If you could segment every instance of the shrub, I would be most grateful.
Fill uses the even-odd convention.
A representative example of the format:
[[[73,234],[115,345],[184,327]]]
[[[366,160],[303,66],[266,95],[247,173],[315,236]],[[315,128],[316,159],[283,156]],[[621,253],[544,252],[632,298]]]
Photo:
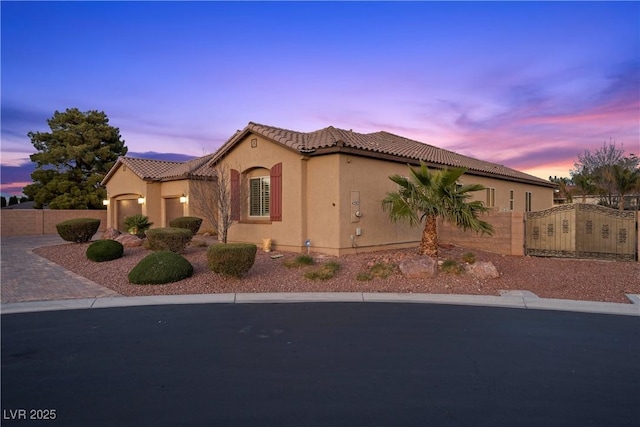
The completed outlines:
[[[114,240],[110,240],[99,240],[91,244],[87,249],[86,254],[87,258],[93,261],[98,262],[108,261],[120,258],[123,256],[124,251],[124,247],[121,243]]]
[[[193,272],[193,267],[185,258],[178,254],[170,251],[161,251],[152,253],[144,258],[129,272],[128,277],[129,282],[135,284],[161,284],[170,283],[182,280],[192,276]]]
[[[146,231],[154,224],[149,221],[148,217],[140,214],[136,214],[131,216],[125,217],[124,224],[128,233],[133,234],[144,239]]]
[[[285,260],[283,264],[284,264],[285,267],[290,268],[298,268],[304,266],[313,265],[314,261],[312,257],[308,255],[300,255],[295,258],[296,259],[290,260]]]
[[[254,263],[257,250],[256,244],[240,243],[228,243],[226,244],[215,244],[208,247],[207,254],[208,266],[213,272],[224,275],[236,277],[240,278],[250,270]]]
[[[63,240],[71,242],[82,243],[89,242],[98,230],[100,225],[100,220],[92,218],[78,218],[59,222],[61,223],[56,224],[56,228],[59,235]]]
[[[304,276],[305,278],[313,280],[327,280],[333,278],[341,266],[335,261],[331,261],[325,264],[324,264],[317,269],[307,272]]]
[[[462,273],[464,271],[463,267],[459,265],[456,261],[451,259],[446,259],[441,266],[441,270],[446,273],[450,273],[458,275]]]
[[[147,231],[147,240],[149,249],[156,251],[169,251],[178,253],[183,252],[192,238],[192,234],[190,230],[182,228],[167,227],[165,228],[155,228]]]
[[[363,272],[357,273],[356,280],[361,281],[370,281],[374,278],[373,277],[370,271],[367,271]]]
[[[204,219],[190,216],[184,216],[182,217],[176,218],[168,222],[170,227],[181,228],[189,229],[195,237]]]
[[[386,263],[377,263],[371,267],[370,272],[373,277],[379,277],[385,279],[392,275],[395,271],[395,265]]]
[[[471,252],[467,252],[462,255],[462,261],[469,264],[473,264],[477,261],[476,260],[475,254],[474,254]]]

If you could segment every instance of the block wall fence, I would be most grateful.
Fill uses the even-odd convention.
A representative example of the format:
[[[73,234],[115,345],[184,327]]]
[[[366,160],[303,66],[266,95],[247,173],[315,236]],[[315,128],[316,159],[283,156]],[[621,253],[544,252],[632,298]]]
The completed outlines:
[[[524,212],[491,212],[481,218],[494,226],[494,235],[483,235],[470,231],[463,231],[452,226],[441,220],[438,221],[439,241],[440,244],[451,244],[467,248],[506,255],[524,256],[525,234]],[[636,231],[636,253],[640,254],[640,227]],[[635,214],[640,217],[640,211]]]
[[[481,217],[483,220],[492,224],[494,228],[494,235],[476,233],[471,231],[464,231],[453,226],[441,220],[438,221],[439,241],[442,244],[450,244],[467,248],[506,255],[524,256],[524,239],[525,233],[524,216],[524,212],[491,212]]]
[[[66,220],[78,218],[92,218],[101,219],[99,231],[105,231],[107,222],[107,210],[51,210],[47,209],[43,210],[37,209],[3,209],[0,213],[0,221],[1,227],[0,236],[38,235],[57,234],[56,224]]]

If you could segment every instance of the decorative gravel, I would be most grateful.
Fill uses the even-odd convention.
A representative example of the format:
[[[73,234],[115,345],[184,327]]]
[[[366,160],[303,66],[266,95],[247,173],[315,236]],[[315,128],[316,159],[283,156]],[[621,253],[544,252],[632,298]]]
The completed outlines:
[[[492,261],[502,276],[496,279],[479,280],[467,274],[440,273],[437,277],[425,279],[407,279],[395,268],[393,274],[386,278],[377,277],[367,281],[356,280],[357,274],[368,271],[375,263],[398,264],[403,259],[416,256],[416,249],[389,251],[334,257],[312,253],[316,264],[297,268],[287,268],[284,262],[294,260],[299,254],[277,251],[266,253],[259,250],[253,267],[241,280],[217,275],[207,268],[206,245],[215,243],[211,238],[197,238],[182,255],[194,266],[194,276],[181,281],[164,285],[136,285],[128,283],[127,274],[149,251],[141,247],[126,248],[122,258],[106,262],[96,263],[87,259],[85,253],[89,244],[70,243],[38,248],[34,252],[84,277],[126,296],[220,293],[277,292],[383,292],[484,295],[499,295],[499,290],[528,290],[542,298],[547,298],[630,303],[625,294],[640,294],[640,263],[513,256],[505,256],[457,247],[440,247],[440,260],[452,259],[462,263],[462,254],[472,252],[478,261]],[[334,277],[326,281],[305,279],[305,273],[329,261],[337,261],[341,267]]]

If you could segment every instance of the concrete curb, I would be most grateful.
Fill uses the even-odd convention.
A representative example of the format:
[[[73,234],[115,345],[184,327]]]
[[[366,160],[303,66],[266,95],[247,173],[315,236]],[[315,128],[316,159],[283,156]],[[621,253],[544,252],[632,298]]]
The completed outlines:
[[[604,314],[635,316],[640,317],[640,295],[632,294],[627,296],[633,304],[548,299],[540,298],[528,291],[505,291],[499,296],[440,294],[348,293],[241,293],[155,296],[133,297],[109,297],[12,303],[0,305],[0,315],[9,314],[64,310],[89,309],[97,309],[159,305],[210,304],[287,303],[415,303],[495,307],[542,310],[549,310]]]

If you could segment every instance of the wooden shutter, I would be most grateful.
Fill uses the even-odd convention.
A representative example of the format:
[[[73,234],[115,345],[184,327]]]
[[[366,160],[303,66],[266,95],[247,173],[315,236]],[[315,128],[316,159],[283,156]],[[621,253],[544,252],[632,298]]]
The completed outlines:
[[[230,170],[231,208],[231,221],[240,221],[240,172],[234,169]]]
[[[270,173],[270,196],[271,200],[270,203],[270,221],[282,221],[282,163],[278,163],[271,168]]]

